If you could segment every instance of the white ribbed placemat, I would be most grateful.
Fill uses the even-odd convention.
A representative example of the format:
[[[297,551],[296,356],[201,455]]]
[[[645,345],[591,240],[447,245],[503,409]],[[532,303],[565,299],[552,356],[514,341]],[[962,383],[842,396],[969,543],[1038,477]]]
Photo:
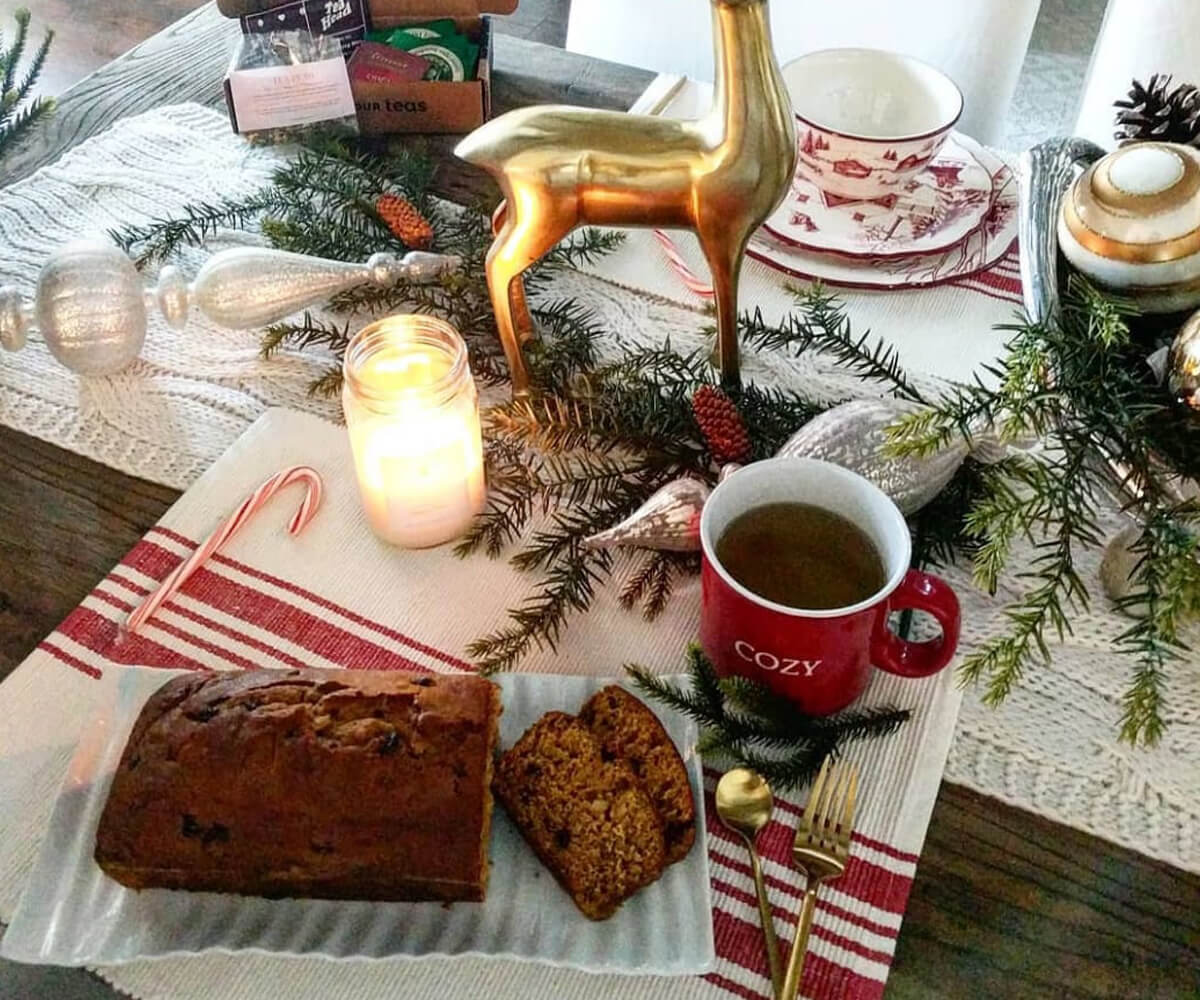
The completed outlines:
[[[495,626],[527,584],[505,561],[457,560],[448,548],[407,553],[388,547],[372,536],[359,503],[345,429],[312,416],[279,409],[269,411],[206,472],[113,571],[0,687],[0,797],[7,807],[0,819],[0,918],[8,920],[32,864],[71,750],[116,664],[244,670],[297,665],[454,670],[470,669],[459,655],[467,641]],[[893,736],[847,748],[863,775],[850,864],[843,878],[823,892],[806,969],[805,995],[820,1000],[881,997],[961,698],[950,673],[915,682],[877,672],[863,701],[911,708],[914,717]],[[269,995],[322,998],[466,996],[497,968],[469,959],[338,964],[312,959],[280,959],[247,954],[233,960],[217,955],[106,966],[98,971],[116,986],[139,997],[231,1000]],[[503,963],[501,997],[650,998],[769,994],[751,878],[742,843],[715,819],[710,798],[707,823],[717,965],[705,979],[621,978]],[[612,676],[631,660],[663,673],[676,673],[699,620],[699,582],[693,579],[681,588],[659,622],[648,624],[606,592],[569,630],[558,652],[543,649],[521,666],[530,671]],[[283,531],[295,494],[276,499],[136,635],[118,640],[118,627],[134,604],[270,472],[302,462],[316,467],[328,486],[322,510],[300,538]],[[781,941],[790,940],[803,881],[790,864],[791,839],[802,796],[778,795],[774,820],[760,838]],[[705,783],[710,791],[717,774],[706,768]]]

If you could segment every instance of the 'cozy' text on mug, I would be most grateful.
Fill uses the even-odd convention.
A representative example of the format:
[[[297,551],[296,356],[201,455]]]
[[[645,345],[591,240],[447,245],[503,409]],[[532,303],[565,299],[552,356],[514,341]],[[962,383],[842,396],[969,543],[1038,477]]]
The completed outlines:
[[[796,676],[811,677],[823,661],[779,657],[769,652],[757,650],[749,643],[744,640],[739,640],[734,643],[734,650],[739,657],[765,671],[776,672],[783,676]]]

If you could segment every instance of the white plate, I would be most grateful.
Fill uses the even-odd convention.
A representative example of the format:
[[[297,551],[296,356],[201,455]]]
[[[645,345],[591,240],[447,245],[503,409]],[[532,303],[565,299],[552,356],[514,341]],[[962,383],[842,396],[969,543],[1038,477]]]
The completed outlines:
[[[1019,195],[1016,180],[1010,168],[990,151],[980,147],[976,157],[993,178],[993,195],[991,205],[981,224],[963,240],[949,247],[925,254],[854,259],[802,250],[783,242],[764,229],[755,234],[747,251],[749,256],[791,277],[822,280],[831,284],[849,287],[891,289],[929,287],[966,277],[990,268],[1012,248],[1017,236]]]
[[[993,179],[978,159],[979,145],[969,137],[954,132],[929,167],[912,178],[896,193],[876,200],[852,200],[825,195],[815,183],[797,174],[787,198],[763,226],[781,241],[804,250],[861,258],[934,252],[960,242],[982,223],[993,200]]]
[[[130,891],[104,875],[93,860],[95,833],[111,779],[136,716],[151,693],[164,683],[171,672],[107,666],[95,715],[83,732],[33,872],[0,948],[2,956],[19,961],[73,966],[120,963],[144,958],[197,953],[250,951],[340,959],[472,955],[533,961],[599,972],[680,975],[708,971],[715,962],[700,763],[694,724],[678,715],[655,709],[684,757],[697,805],[697,839],[689,856],[627,902],[609,921],[593,922],[584,917],[533,854],[499,806],[495,809],[491,843],[492,870],[486,903],[387,903],[300,899],[274,900],[219,894],[160,890]],[[589,695],[612,681],[576,676],[513,674],[497,678],[503,692],[501,744],[507,748],[541,715],[552,708],[575,712]]]

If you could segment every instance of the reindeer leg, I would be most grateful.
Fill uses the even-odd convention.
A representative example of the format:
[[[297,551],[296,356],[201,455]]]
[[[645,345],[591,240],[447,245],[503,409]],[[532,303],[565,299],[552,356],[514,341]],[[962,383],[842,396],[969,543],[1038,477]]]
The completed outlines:
[[[529,393],[528,373],[521,350],[521,323],[533,336],[533,324],[526,305],[521,275],[572,230],[579,220],[573,203],[555,198],[553,193],[533,187],[524,187],[520,199],[508,198],[506,210],[493,218],[499,218],[499,231],[489,252],[486,266],[490,294],[506,356],[509,364],[514,396],[523,396]],[[519,204],[535,223],[522,225],[514,210]]]
[[[509,368],[514,397],[526,396],[529,390],[529,380],[513,315],[512,283],[519,273],[513,266],[513,256],[510,246],[515,234],[515,226],[510,218],[504,217],[488,254],[485,266],[490,296],[497,324],[499,335]]]
[[[741,235],[716,225],[697,232],[711,272],[718,322],[718,333],[715,354],[721,373],[722,384],[733,389],[741,386],[737,317],[738,284],[740,268],[749,234]]]
[[[533,339],[535,332],[526,297],[523,279],[519,274],[510,284],[509,294],[510,304],[510,314],[519,342],[523,344]],[[493,235],[498,237],[508,217],[508,201],[502,200],[494,212],[492,218]]]

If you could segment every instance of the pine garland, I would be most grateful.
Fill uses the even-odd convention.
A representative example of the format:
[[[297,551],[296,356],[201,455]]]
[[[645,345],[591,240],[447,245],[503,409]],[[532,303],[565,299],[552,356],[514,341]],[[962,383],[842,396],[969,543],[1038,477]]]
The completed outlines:
[[[758,771],[777,790],[794,789],[810,782],[826,757],[840,753],[846,742],[890,735],[910,718],[909,711],[890,708],[856,709],[825,717],[807,715],[763,685],[744,677],[720,678],[698,646],[692,646],[687,654],[690,689],[685,689],[635,664],[626,665],[627,676],[644,695],[694,719],[701,726],[700,752]]]
[[[0,39],[0,157],[15,148],[52,115],[56,104],[51,98],[30,98],[33,89],[41,75],[55,34],[49,28],[22,72],[21,67],[28,47],[31,16],[27,8],[18,8],[14,13],[16,31],[11,43],[5,46]]]
[[[1090,594],[1076,563],[1080,550],[1103,543],[1098,522],[1098,503],[1115,490],[1110,458],[1128,468],[1127,482],[1140,484],[1140,496],[1126,508],[1145,523],[1137,590],[1123,603],[1136,617],[1136,624],[1113,639],[1117,649],[1131,655],[1135,663],[1121,724],[1121,738],[1132,743],[1155,744],[1163,734],[1165,668],[1188,653],[1179,636],[1184,623],[1200,613],[1200,566],[1195,561],[1200,510],[1194,501],[1179,504],[1171,488],[1170,475],[1200,476],[1200,425],[1157,384],[1144,360],[1146,349],[1130,333],[1131,307],[1074,276],[1069,284],[1060,320],[1046,324],[1015,323],[1006,354],[992,371],[997,388],[978,384],[960,387],[935,407],[902,420],[892,431],[891,446],[897,456],[930,454],[983,421],[1011,441],[1033,436],[1045,441],[1038,458],[1018,455],[978,472],[981,482],[962,523],[973,548],[974,577],[980,587],[994,594],[1000,574],[1011,566],[1014,545],[1023,538],[1034,542],[1034,560],[1024,575],[1030,586],[1006,612],[1009,629],[969,653],[960,667],[965,680],[982,682],[987,703],[1003,702],[1028,669],[1050,659],[1048,635],[1069,636],[1073,614],[1087,608]]]

